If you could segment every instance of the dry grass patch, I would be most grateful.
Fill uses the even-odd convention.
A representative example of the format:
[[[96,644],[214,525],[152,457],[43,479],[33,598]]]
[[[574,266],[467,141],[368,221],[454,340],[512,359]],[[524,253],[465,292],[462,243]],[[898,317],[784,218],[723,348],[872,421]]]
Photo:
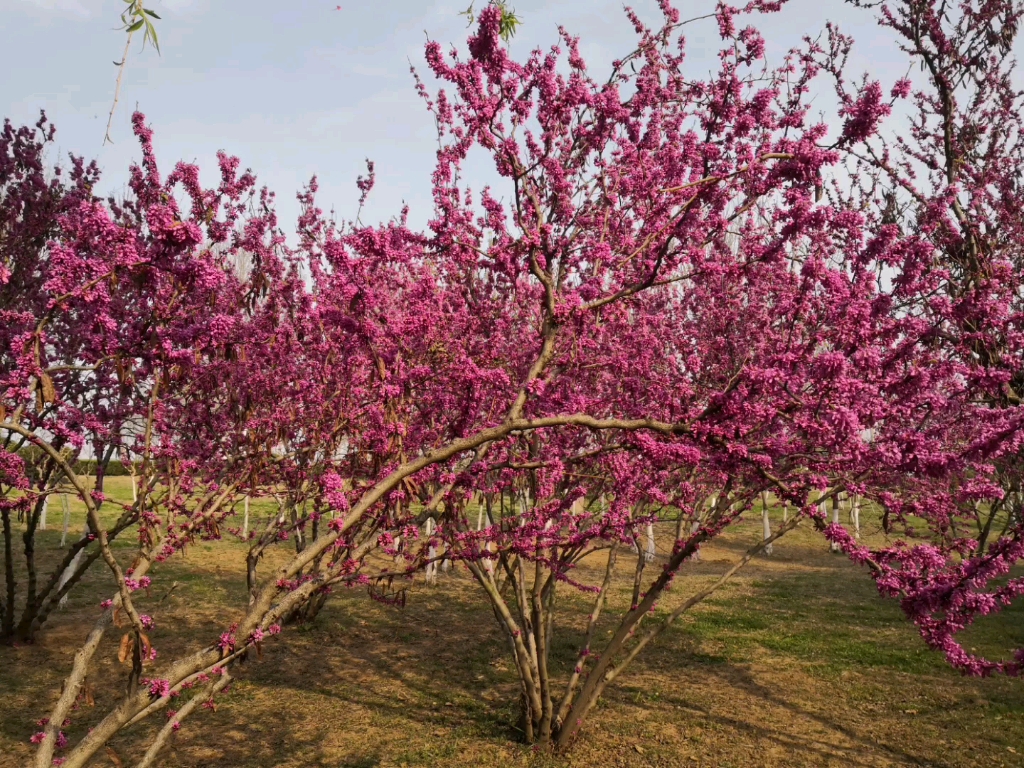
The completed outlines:
[[[879,597],[865,573],[835,554],[816,535],[799,529],[776,544],[774,557],[759,559],[644,653],[594,712],[573,752],[564,758],[535,753],[516,741],[517,683],[505,643],[468,573],[458,569],[431,588],[416,579],[405,610],[381,606],[361,591],[341,590],[312,624],[289,628],[240,668],[230,693],[219,698],[216,711],[186,721],[161,762],[166,766],[393,768],[400,766],[715,766],[808,766],[1024,766],[1024,689],[1018,680],[962,678],[922,644],[895,604]],[[99,602],[111,593],[107,572],[96,566],[34,646],[0,648],[0,766],[24,765],[35,720],[45,715]],[[242,545],[228,541],[198,544],[185,555],[154,569],[154,591],[141,602],[159,621],[151,639],[167,659],[212,640],[246,605]],[[662,611],[723,571],[758,534],[761,522],[751,520],[704,550],[702,561],[686,565]],[[589,605],[583,596],[563,589],[552,663],[554,673],[565,675],[574,660]],[[98,707],[77,711],[68,736],[81,736],[98,712],[113,704],[125,679],[116,659],[117,635],[107,637],[93,681]],[[970,642],[995,651],[1024,644],[1024,612],[1016,608],[974,630]],[[138,754],[139,741],[164,722],[162,713],[140,731],[112,742],[126,764]],[[631,574],[621,570],[602,632],[628,604]],[[59,535],[52,521],[40,548],[45,559],[57,559]],[[580,578],[595,583],[604,558],[582,564]],[[127,479],[111,478],[108,489],[123,497]],[[127,538],[117,551],[128,558]],[[668,527],[659,538],[667,547]],[[100,756],[95,765],[113,764]]]

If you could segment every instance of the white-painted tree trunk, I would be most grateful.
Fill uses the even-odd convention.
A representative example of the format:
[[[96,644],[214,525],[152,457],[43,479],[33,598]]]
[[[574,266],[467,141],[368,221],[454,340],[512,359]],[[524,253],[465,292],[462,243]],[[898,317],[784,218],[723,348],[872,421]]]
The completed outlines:
[[[854,537],[856,540],[860,540],[861,536],[859,514],[860,516],[860,499],[859,495],[853,495],[851,502],[850,512],[851,520],[851,524],[854,530]]]
[[[72,560],[62,573],[57,586],[58,593],[70,579],[77,569],[84,555],[86,547],[83,547],[77,552]],[[58,608],[61,609],[65,608],[68,600],[68,594],[65,594],[58,603]],[[88,536],[88,522],[86,524],[82,534],[83,539]]]
[[[250,502],[249,496],[245,495],[243,503],[244,507],[243,526],[242,535],[243,539],[248,539],[249,524]],[[133,490],[134,488],[134,476],[133,478]]]
[[[77,569],[85,553],[85,547],[82,547],[76,554],[67,568],[63,571],[59,580],[57,588],[58,592],[66,584]],[[66,494],[61,494],[64,516],[64,534],[62,537],[62,546],[64,545],[68,529],[70,525],[70,503]],[[58,609],[62,609],[66,606],[68,599],[67,593],[58,601]],[[82,532],[81,539],[87,538],[89,534],[89,525],[87,519]]]
[[[481,531],[484,527],[485,511],[484,505],[481,501],[478,508],[477,532]],[[488,574],[493,576],[494,572],[494,562],[489,558],[483,558],[482,563],[483,567]],[[489,553],[491,550],[491,542],[485,541],[482,548]]]
[[[768,494],[764,492],[761,494],[762,508],[763,540],[769,539],[772,534],[768,508]],[[762,553],[766,556],[771,556],[773,553],[773,544],[769,543],[764,548]]]
[[[38,530],[46,530],[47,524],[47,517],[49,502],[49,495],[43,497],[38,524]]]
[[[836,525],[840,524],[840,504],[838,494],[837,494],[832,497],[831,505],[832,509],[832,515],[831,522]],[[830,550],[834,553],[840,552],[840,548],[837,542],[830,542]]]
[[[435,562],[436,552],[436,548],[431,544],[428,549],[428,563],[425,569],[425,579],[426,583],[431,585],[436,584],[437,574],[437,563]],[[428,539],[433,535],[435,528],[435,520],[430,516],[425,523],[425,534]]]
[[[782,517],[783,523],[788,523],[788,503],[783,503],[782,512]]]
[[[656,546],[653,523],[648,523],[646,527],[646,535],[647,541],[645,553],[644,555],[646,563],[651,563],[655,559],[656,553]]]
[[[694,519],[690,525],[690,535],[693,536],[699,531],[700,525],[700,519]],[[701,552],[699,547],[690,558],[692,561],[701,561]]]
[[[136,475],[134,466],[126,449],[119,453],[122,466],[128,471],[130,478],[132,493],[132,500],[133,504],[137,501],[138,497]]]
[[[65,547],[70,523],[70,506],[67,494],[62,493],[60,496],[63,514],[62,535],[60,545],[61,548]]]
[[[396,564],[401,564],[403,557],[400,551],[401,541],[401,536],[396,536],[394,540],[394,544],[396,553],[392,561]]]
[[[700,529],[701,521],[701,517],[695,517],[695,519],[691,522],[690,531],[691,536],[695,535]],[[712,495],[709,500],[709,512],[714,510],[717,504],[718,499],[718,495]],[[692,561],[700,561],[702,558],[701,551],[699,547],[689,559]]]

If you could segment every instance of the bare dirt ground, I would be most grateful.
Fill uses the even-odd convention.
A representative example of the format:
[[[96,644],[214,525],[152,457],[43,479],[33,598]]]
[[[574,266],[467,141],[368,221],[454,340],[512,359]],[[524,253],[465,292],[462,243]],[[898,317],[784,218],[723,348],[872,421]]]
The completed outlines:
[[[1021,680],[963,678],[924,646],[895,603],[879,597],[865,572],[835,554],[815,534],[799,529],[776,543],[773,557],[759,559],[660,638],[606,694],[570,755],[550,757],[520,744],[515,728],[518,688],[505,642],[469,574],[458,568],[430,588],[417,577],[404,610],[377,604],[361,590],[341,591],[313,623],[287,629],[238,670],[230,692],[217,698],[217,707],[186,720],[159,764],[173,767],[254,766],[357,768],[412,766],[702,766],[710,768],[856,766],[1024,766],[1024,684]],[[34,646],[0,647],[0,766],[25,766],[37,720],[44,717],[102,598],[109,596],[109,574],[96,566]],[[145,607],[158,619],[152,639],[163,659],[214,639],[245,603],[242,547],[234,542],[203,543],[154,572],[154,587]],[[759,534],[760,521],[751,520],[705,551],[702,561],[686,565],[663,611],[726,569]],[[117,663],[117,632],[107,634],[93,682],[97,706],[77,711],[67,734],[79,737],[124,688],[125,670]],[[561,595],[552,668],[564,674],[572,664],[590,603],[566,589]],[[970,631],[971,646],[1001,654],[1024,643],[1024,611],[1014,609]],[[111,743],[125,766],[139,758],[141,740],[165,722],[160,713],[140,729]],[[627,603],[632,568],[626,559],[602,633]],[[52,519],[41,548],[51,560],[60,553]],[[593,583],[599,579],[598,561],[582,567],[581,580]],[[111,756],[101,752],[93,765],[117,765]],[[663,557],[669,545],[667,528],[658,544]]]

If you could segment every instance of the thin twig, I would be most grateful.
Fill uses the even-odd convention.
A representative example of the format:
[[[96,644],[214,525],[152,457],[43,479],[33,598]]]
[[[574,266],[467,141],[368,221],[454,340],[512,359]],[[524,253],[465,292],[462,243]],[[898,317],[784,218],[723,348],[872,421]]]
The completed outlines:
[[[110,131],[113,117],[118,103],[122,80],[133,33],[129,32],[127,36],[126,44],[121,61],[118,66],[119,67],[116,81],[114,98],[108,118],[103,144],[114,143],[110,137]]]

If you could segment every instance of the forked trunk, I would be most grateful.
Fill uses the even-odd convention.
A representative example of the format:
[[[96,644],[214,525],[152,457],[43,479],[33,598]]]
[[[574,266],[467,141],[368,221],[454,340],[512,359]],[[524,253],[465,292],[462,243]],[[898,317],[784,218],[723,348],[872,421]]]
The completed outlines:
[[[520,716],[518,726],[525,742],[559,751],[569,748],[580,727],[609,684],[628,667],[635,657],[677,618],[710,595],[748,561],[797,524],[796,518],[753,547],[712,585],[691,596],[666,617],[651,625],[653,608],[673,581],[680,567],[694,555],[720,521],[735,513],[727,495],[721,494],[693,536],[676,542],[668,561],[652,581],[642,582],[646,552],[639,552],[633,582],[634,606],[619,620],[611,639],[594,648],[597,627],[615,571],[617,544],[611,546],[602,583],[598,588],[588,619],[587,630],[568,680],[554,681],[547,667],[553,631],[555,585],[559,582],[549,564],[557,562],[576,562],[573,558],[562,560],[566,553],[557,547],[551,550],[539,545],[530,562],[508,552],[501,553],[493,574],[477,560],[466,560],[468,568],[486,593],[495,616],[509,644],[520,682]]]

